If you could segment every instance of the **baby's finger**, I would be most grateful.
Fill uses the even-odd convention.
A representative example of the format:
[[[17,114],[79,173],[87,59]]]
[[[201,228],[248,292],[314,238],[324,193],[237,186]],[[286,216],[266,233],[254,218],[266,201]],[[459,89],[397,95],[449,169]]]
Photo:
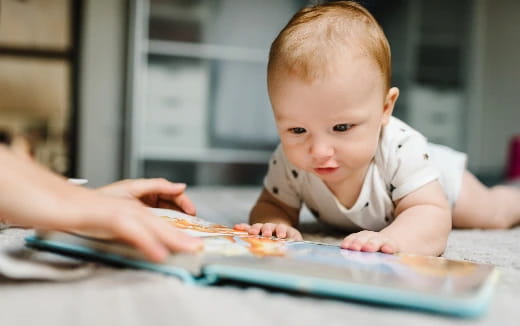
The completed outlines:
[[[275,230],[276,224],[272,223],[266,223],[262,226],[261,233],[264,236],[269,237],[273,236],[273,231]]]
[[[287,237],[288,239],[298,241],[302,241],[303,239],[303,238],[300,232],[297,230],[293,228],[289,227],[287,233],[288,236]]]
[[[361,251],[361,249],[365,243],[362,239],[356,238],[354,238],[351,243],[349,247],[347,248],[349,249],[357,251]]]
[[[232,227],[236,230],[245,231],[247,232],[251,227],[251,225],[246,223],[239,223],[241,224],[237,224]]]
[[[366,241],[365,237],[364,237],[359,233],[354,233],[356,234],[352,234],[345,238],[345,239],[342,244],[342,248],[358,251],[360,251],[362,247]]]
[[[368,242],[369,238],[365,236],[361,236],[359,235],[355,237],[354,237],[349,247],[349,249],[357,251],[362,251],[363,246]]]
[[[252,225],[249,230],[248,229],[249,234],[255,235],[259,235],[261,232],[262,228],[264,224],[262,223],[256,223]]]
[[[362,251],[371,252],[375,252],[379,251],[387,239],[381,236],[374,236],[364,243],[363,247],[361,249]]]
[[[275,233],[276,237],[281,238],[286,238],[288,234],[288,226],[284,224],[278,224],[275,228]]]
[[[381,247],[380,251],[384,253],[390,254],[394,254],[398,252],[396,245],[392,242],[388,242],[384,244]]]
[[[351,234],[343,239],[342,243],[340,245],[341,248],[345,249],[349,249],[350,246],[354,238],[355,237]]]

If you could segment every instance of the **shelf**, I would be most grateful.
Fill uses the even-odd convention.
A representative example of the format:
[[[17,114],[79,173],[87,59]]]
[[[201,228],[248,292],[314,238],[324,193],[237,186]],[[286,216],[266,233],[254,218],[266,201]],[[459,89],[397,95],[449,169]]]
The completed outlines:
[[[211,44],[199,44],[187,42],[150,40],[148,43],[148,54],[183,57],[194,57],[206,59],[212,59],[261,63],[267,63],[268,54],[268,50],[256,49],[241,47],[215,45]]]
[[[135,28],[129,41],[131,55],[129,80],[131,84],[129,117],[136,121],[130,129],[127,162],[130,177],[153,176],[163,176],[196,184],[260,184],[262,180],[277,139],[266,87],[265,74],[269,53],[269,47],[273,37],[298,7],[305,5],[304,0],[293,2],[273,1],[266,3],[251,1],[234,1],[222,2],[209,0],[193,1],[132,1],[135,6],[129,25]],[[262,130],[257,130],[258,125],[262,125]]]
[[[272,151],[258,150],[246,150],[230,149],[210,148],[198,149],[182,148],[173,148],[166,152],[163,148],[148,148],[141,153],[141,159],[144,160],[167,161],[185,161],[203,163],[201,162],[214,163],[234,163],[267,164],[272,154]]]

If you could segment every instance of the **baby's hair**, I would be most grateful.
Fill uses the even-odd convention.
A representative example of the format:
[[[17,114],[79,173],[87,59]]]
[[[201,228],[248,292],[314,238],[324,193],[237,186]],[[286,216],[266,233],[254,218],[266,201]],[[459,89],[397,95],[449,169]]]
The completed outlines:
[[[360,55],[367,57],[375,63],[380,70],[383,77],[385,90],[389,90],[391,83],[391,56],[388,41],[382,29],[372,15],[361,5],[353,1],[338,1],[319,4],[302,9],[294,15],[272,43],[269,55],[268,74],[282,71],[296,75],[306,81],[311,81],[333,72],[335,68],[334,63],[341,59],[342,52],[356,48],[360,50]]]

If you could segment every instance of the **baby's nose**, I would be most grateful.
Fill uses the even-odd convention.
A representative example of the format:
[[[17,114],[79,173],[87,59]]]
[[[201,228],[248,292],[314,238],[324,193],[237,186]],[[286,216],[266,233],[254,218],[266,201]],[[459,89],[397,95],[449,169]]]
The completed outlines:
[[[310,149],[310,153],[312,157],[318,160],[332,156],[334,152],[333,146],[326,142],[322,141],[314,141],[311,145]]]

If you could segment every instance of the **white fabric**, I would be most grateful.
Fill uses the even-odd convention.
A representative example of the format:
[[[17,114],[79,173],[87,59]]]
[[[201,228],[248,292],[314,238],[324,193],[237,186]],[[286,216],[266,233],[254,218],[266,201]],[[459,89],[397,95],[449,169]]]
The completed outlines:
[[[77,260],[55,255],[50,253],[34,251],[13,246],[0,249],[0,275],[11,279],[24,280],[38,280],[68,281],[86,278],[94,272],[94,263],[87,263]]]
[[[439,180],[450,203],[453,207],[459,195],[462,184],[463,174],[466,169],[467,155],[442,145],[429,143],[429,148],[434,166],[438,168],[441,173],[440,174]]]
[[[350,209],[343,206],[321,180],[315,175],[296,168],[286,159],[281,146],[276,149],[269,164],[269,171],[264,180],[264,186],[271,194],[289,206],[300,208],[303,202],[315,216],[323,222],[345,229],[362,229],[378,231],[388,225],[393,219],[394,202],[430,182],[440,178],[450,201],[454,201],[458,194],[465,164],[465,155],[443,147],[436,146],[430,147],[425,137],[403,122],[396,118],[392,117],[388,125],[384,127],[379,145],[374,159],[369,166],[360,194],[355,203]],[[442,157],[438,161],[447,163],[442,166],[435,166],[432,158],[432,147],[435,155]],[[458,166],[454,171],[451,166]],[[456,179],[454,183],[450,181]]]

